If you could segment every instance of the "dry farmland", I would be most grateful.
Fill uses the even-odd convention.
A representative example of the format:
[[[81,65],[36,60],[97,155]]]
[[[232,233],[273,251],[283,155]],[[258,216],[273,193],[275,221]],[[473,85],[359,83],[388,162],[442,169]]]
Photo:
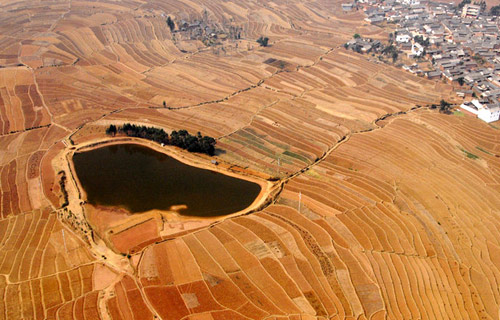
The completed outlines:
[[[79,1],[6,1],[0,7],[0,319],[135,319],[208,320],[261,319],[272,320],[409,319],[498,319],[500,296],[500,124],[488,125],[464,114],[445,115],[426,107],[443,99],[454,100],[449,85],[426,80],[343,49],[341,45],[355,33],[383,39],[386,31],[364,23],[362,12],[342,13],[339,1],[320,0],[228,1],[177,0]],[[122,210],[108,211],[86,205],[67,156],[75,149],[106,141],[105,126],[127,122],[173,130],[199,131],[217,139],[216,159],[223,170],[271,184],[269,193],[254,211],[209,221],[154,212],[132,216]],[[211,158],[171,148],[169,152],[201,166],[210,166]],[[198,36],[200,20],[216,35]],[[260,47],[255,39],[269,36],[269,47]],[[171,31],[165,20],[169,15],[178,25]],[[180,31],[182,21],[191,29]]]

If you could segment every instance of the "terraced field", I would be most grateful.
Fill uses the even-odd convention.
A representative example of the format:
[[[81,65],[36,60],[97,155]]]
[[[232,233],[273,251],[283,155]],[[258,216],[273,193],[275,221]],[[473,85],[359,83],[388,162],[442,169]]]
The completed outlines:
[[[0,5],[0,262],[0,319],[171,319],[200,320],[267,319],[283,320],[368,319],[497,319],[500,302],[500,124],[487,125],[469,116],[444,115],[425,107],[442,99],[454,100],[449,86],[426,80],[345,50],[340,46],[356,32],[376,38],[385,38],[384,31],[364,23],[362,13],[341,14],[340,1],[225,1],[72,1],[52,0],[47,2],[5,1]],[[87,210],[65,155],[77,148],[105,140],[105,126],[126,122],[161,127],[167,131],[185,129],[217,137],[216,158],[222,168],[275,183],[266,204],[250,213],[212,221],[186,220],[153,214],[116,226],[117,215],[124,220],[128,215],[118,212],[100,215],[101,222],[112,224],[114,235],[94,226],[95,212]],[[205,21],[217,30],[242,30],[239,39],[219,40],[212,45],[171,32],[165,21],[168,15],[176,21]],[[270,37],[270,47],[259,47],[255,40],[262,35]],[[207,156],[185,156],[198,163],[211,163]]]

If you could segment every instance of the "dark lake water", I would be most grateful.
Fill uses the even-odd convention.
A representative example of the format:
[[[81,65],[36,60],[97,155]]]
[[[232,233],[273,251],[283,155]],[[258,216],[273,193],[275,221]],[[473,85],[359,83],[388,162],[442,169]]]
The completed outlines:
[[[146,147],[132,144],[122,144],[103,147],[89,151],[74,154],[73,159],[76,173],[87,194],[87,201],[91,204],[98,205],[123,207],[133,213],[144,212],[152,209],[167,210],[173,205],[185,204],[188,208],[179,212],[184,215],[197,216],[215,216],[233,213],[246,208],[253,202],[261,190],[260,186],[255,183],[187,165],[163,154]]]

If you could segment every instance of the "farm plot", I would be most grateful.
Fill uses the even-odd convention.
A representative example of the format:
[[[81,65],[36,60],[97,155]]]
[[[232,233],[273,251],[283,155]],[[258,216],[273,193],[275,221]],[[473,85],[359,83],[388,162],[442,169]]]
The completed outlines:
[[[2,69],[0,72],[0,134],[4,134],[21,131],[48,125],[51,120],[48,112],[40,95],[37,85],[34,81],[32,72],[27,69],[20,68],[14,69]]]
[[[497,170],[498,158],[487,155],[482,159],[470,159],[460,149],[470,149],[470,140],[461,138],[459,132],[475,130],[473,145],[488,142],[496,147],[498,142],[492,144],[493,132],[473,119],[466,120],[428,113],[417,113],[395,120],[376,132],[354,135],[349,141],[338,148],[335,153],[313,169],[315,173],[303,175],[290,183],[285,190],[282,201],[297,208],[299,190],[302,195],[302,214],[321,226],[329,233],[342,260],[347,259],[349,269],[355,265],[354,260],[364,268],[363,272],[379,287],[388,317],[407,319],[417,317],[450,318],[493,317],[498,307],[498,292],[483,284],[490,283],[495,288],[499,270],[495,266],[493,252],[498,240],[498,231],[492,231],[490,220],[497,216],[498,200],[498,179],[492,173]],[[357,288],[357,275],[351,278],[360,298],[363,286]],[[447,125],[447,130],[441,130],[443,122]],[[475,271],[471,274],[465,271],[470,268]],[[348,252],[353,257],[341,256]],[[456,124],[462,120],[462,127]]]
[[[318,319],[335,316],[339,318],[442,318],[465,319],[495,316],[498,302],[497,281],[500,270],[496,267],[498,239],[498,231],[495,227],[498,208],[498,180],[491,175],[499,160],[492,155],[483,161],[466,157],[454,143],[459,143],[461,148],[470,148],[465,142],[450,142],[449,137],[460,131],[474,130],[477,120],[470,118],[461,127],[456,124],[463,119],[424,111],[402,116],[376,131],[354,135],[321,163],[288,183],[276,204],[252,215],[229,219],[209,229],[194,232],[171,241],[149,246],[142,254],[139,276],[147,298],[160,315],[169,316],[168,310],[177,310],[170,315],[175,318],[209,312],[213,316],[223,310],[234,310],[244,319],[259,319],[272,315],[278,317],[293,314],[306,314]],[[484,124],[476,134],[476,140],[493,143],[498,148],[498,136]],[[450,126],[447,134],[435,125],[442,122]]]
[[[339,1],[218,1],[184,0],[52,2],[5,1],[0,8],[0,236],[0,319],[161,319],[218,320],[250,319],[303,320],[358,319],[496,319],[500,302],[500,240],[498,219],[500,204],[500,125],[482,123],[469,116],[443,115],[424,107],[442,99],[451,100],[451,89],[446,84],[429,81],[347,51],[340,46],[357,33],[384,40],[385,30],[365,23],[361,12],[342,13]],[[221,218],[217,222],[174,220],[169,215],[118,227],[109,239],[101,238],[84,217],[84,200],[77,193],[69,167],[61,155],[81,145],[103,142],[105,126],[126,122],[208,135],[217,139],[216,157],[197,157],[200,163],[215,160],[234,171],[279,181],[267,204],[250,214]],[[202,20],[222,39],[201,40],[180,35],[180,28],[194,28]],[[269,46],[262,47],[255,41],[261,36],[269,37]],[[221,29],[241,32],[238,37],[220,33]],[[116,223],[115,215],[101,216],[101,220]],[[166,22],[167,15],[177,23],[172,31]]]

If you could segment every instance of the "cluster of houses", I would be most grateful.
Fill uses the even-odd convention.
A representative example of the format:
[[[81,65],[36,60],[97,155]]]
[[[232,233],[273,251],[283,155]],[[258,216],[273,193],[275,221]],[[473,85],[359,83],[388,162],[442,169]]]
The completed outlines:
[[[351,6],[342,5],[343,11],[362,10],[366,13],[366,21],[375,24],[383,24],[394,27],[388,42],[397,48],[398,52],[404,54],[411,59],[415,59],[414,63],[403,65],[404,70],[432,79],[460,83],[460,88],[456,94],[469,100],[476,98],[475,103],[464,104],[464,109],[476,114],[483,120],[489,122],[499,120],[498,110],[500,95],[500,41],[498,24],[499,20],[483,11],[485,7],[484,3],[480,4],[463,3],[459,6],[445,3],[423,2],[419,0],[358,0]],[[369,52],[374,49],[374,44],[383,48],[384,44],[372,43],[372,40],[356,39],[348,43],[354,51]],[[432,67],[421,71],[418,62],[427,61]],[[492,116],[484,116],[487,112]]]
[[[355,51],[359,53],[380,52],[384,50],[386,46],[381,41],[368,38],[356,37],[351,40],[345,44],[344,48],[349,49]]]
[[[199,40],[208,45],[214,44],[221,40],[232,39],[239,39],[241,36],[241,28],[233,26],[224,27],[208,22],[205,20],[197,20],[191,21],[181,20],[177,22],[177,29],[173,31],[178,37],[191,40]]]

